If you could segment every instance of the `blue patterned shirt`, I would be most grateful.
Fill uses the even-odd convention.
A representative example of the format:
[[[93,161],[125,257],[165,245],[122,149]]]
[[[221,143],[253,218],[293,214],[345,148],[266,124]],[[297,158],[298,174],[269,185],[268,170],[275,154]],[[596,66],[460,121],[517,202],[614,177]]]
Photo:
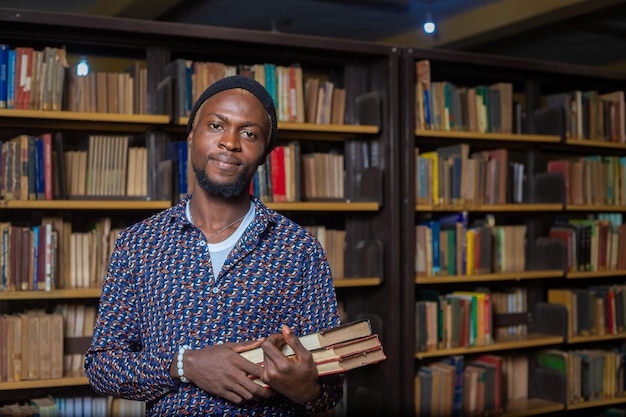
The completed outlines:
[[[183,384],[171,377],[168,369],[180,345],[187,344],[196,349],[220,343],[246,341],[279,332],[285,323],[299,336],[339,325],[335,293],[328,263],[320,243],[302,227],[253,198],[256,208],[255,217],[229,255],[216,279],[213,273],[207,245],[202,232],[186,219],[185,208],[188,196],[178,204],[129,227],[119,235],[112,254],[103,288],[94,335],[85,360],[85,372],[94,390],[100,393],[146,402],[148,416],[220,415],[237,416],[294,416],[307,414],[304,406],[294,403],[279,395],[238,405],[200,390],[193,384]],[[331,387],[327,403],[322,408],[331,408],[342,397],[342,386],[338,384]]]

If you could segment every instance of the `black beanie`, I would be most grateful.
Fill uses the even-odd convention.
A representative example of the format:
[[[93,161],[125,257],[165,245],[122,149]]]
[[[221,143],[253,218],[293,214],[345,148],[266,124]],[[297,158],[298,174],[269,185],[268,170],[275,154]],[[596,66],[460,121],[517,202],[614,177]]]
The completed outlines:
[[[186,132],[191,132],[196,114],[201,105],[212,96],[220,92],[231,89],[240,88],[244,89],[250,92],[260,101],[270,117],[271,123],[271,131],[270,138],[266,152],[268,153],[276,146],[277,138],[277,122],[275,105],[271,96],[264,86],[251,78],[239,75],[234,75],[218,80],[208,87],[200,96],[195,103],[191,111]]]

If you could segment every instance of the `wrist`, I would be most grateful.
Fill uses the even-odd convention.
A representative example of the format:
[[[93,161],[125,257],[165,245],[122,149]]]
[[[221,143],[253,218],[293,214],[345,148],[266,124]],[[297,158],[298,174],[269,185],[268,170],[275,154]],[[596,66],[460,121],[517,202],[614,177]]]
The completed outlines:
[[[186,352],[191,349],[189,345],[182,345],[177,352],[174,363],[175,370],[175,374],[179,379],[182,383],[189,383],[189,379],[187,377],[185,373],[184,360]]]
[[[320,382],[319,387],[319,391],[316,396],[312,399],[304,403],[303,404],[305,408],[308,412],[315,413],[319,409],[326,404],[328,397],[330,392],[328,386]]]

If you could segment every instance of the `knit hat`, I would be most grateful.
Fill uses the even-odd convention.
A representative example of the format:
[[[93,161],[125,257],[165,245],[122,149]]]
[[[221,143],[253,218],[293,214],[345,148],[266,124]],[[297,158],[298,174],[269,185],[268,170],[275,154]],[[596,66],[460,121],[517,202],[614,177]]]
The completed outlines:
[[[271,122],[271,131],[269,143],[266,152],[268,153],[275,147],[277,140],[277,121],[275,105],[271,96],[267,90],[259,83],[253,79],[245,76],[235,75],[218,80],[208,87],[200,96],[195,103],[191,111],[186,132],[191,132],[196,114],[200,107],[207,99],[220,92],[231,89],[240,88],[247,90],[255,96],[261,103],[269,115]]]

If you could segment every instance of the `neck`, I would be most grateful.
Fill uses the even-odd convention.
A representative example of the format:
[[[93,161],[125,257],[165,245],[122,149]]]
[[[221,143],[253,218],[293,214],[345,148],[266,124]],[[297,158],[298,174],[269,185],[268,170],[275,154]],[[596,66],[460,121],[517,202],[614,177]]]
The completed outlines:
[[[195,226],[199,228],[208,236],[217,232],[221,229],[243,218],[250,208],[250,198],[248,194],[242,196],[232,200],[209,196],[202,192],[198,193],[192,193],[190,204],[190,212]],[[238,225],[233,224],[232,230],[225,230],[223,236],[227,238]]]

